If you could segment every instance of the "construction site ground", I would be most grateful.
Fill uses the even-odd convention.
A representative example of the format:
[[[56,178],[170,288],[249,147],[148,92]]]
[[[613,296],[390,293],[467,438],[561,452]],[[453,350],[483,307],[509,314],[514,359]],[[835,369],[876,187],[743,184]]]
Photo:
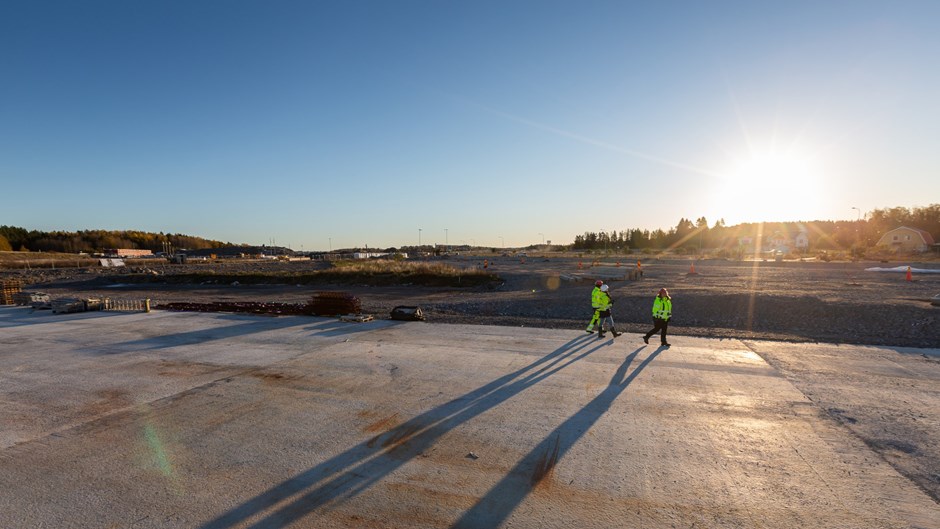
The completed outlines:
[[[600,339],[581,330],[393,321],[343,322],[335,318],[179,312],[54,314],[22,307],[0,307],[0,528],[404,528],[408,527],[517,528],[940,528],[940,349],[675,336],[670,349],[644,344],[638,333]]]

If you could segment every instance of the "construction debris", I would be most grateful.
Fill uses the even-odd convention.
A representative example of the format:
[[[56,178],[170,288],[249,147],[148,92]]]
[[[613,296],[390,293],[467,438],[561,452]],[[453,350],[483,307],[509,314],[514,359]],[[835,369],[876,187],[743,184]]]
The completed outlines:
[[[309,314],[324,316],[346,314],[361,314],[361,304],[360,299],[346,292],[317,292],[311,299],[307,306]]]
[[[38,292],[29,292],[24,291],[13,294],[14,304],[21,306],[29,306],[36,310],[47,309],[51,309],[51,298],[49,294]]]
[[[257,302],[222,302],[200,303],[175,302],[158,305],[154,308],[165,310],[199,312],[225,312],[280,315],[309,315],[308,305],[300,304],[271,303]]]
[[[51,308],[53,313],[57,314],[81,312],[88,310],[85,300],[74,298],[59,298],[61,299],[56,299],[51,302]]]
[[[371,321],[374,319],[372,315],[350,314],[340,316],[340,320],[346,322],[357,322],[359,323]]]
[[[391,319],[402,321],[424,321],[425,317],[421,309],[415,306],[397,306],[390,312]]]

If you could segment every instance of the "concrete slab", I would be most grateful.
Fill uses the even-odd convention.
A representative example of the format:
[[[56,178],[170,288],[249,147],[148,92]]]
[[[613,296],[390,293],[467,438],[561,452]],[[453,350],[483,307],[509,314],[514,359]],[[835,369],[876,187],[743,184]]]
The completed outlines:
[[[644,345],[636,334],[605,340],[574,331],[391,322],[346,323],[317,318],[182,313],[54,315],[0,307],[0,527],[266,528],[271,527],[621,527],[940,528],[940,506],[741,341],[683,338],[669,350]]]

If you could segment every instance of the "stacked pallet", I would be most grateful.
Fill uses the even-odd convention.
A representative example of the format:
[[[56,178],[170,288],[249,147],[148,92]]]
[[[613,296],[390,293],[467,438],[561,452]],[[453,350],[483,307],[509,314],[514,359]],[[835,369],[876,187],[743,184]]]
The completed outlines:
[[[0,305],[12,305],[15,303],[14,299],[14,295],[18,293],[22,290],[22,282],[18,280],[5,280],[0,281]]]

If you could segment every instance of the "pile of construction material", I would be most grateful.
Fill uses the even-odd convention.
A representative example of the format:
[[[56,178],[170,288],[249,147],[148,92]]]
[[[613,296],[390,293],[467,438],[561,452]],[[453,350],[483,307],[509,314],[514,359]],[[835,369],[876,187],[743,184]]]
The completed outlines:
[[[263,302],[218,302],[204,303],[175,302],[157,305],[155,308],[163,310],[197,312],[224,312],[279,315],[309,315],[306,304],[267,303]]]
[[[83,312],[89,310],[89,305],[86,300],[75,298],[60,298],[52,300],[51,305],[52,312],[56,314]],[[92,310],[97,310],[93,302],[92,306]]]
[[[362,312],[360,299],[346,292],[317,292],[308,303],[307,308],[309,314],[324,316],[350,314],[359,314]]]
[[[340,316],[343,321],[365,322],[373,320],[371,316],[361,316],[361,304],[360,299],[345,292],[319,292],[306,304],[299,304],[260,302],[212,302],[208,303],[176,302],[161,304],[154,307],[158,309],[177,311],[212,312],[224,312],[279,315],[297,315]]]
[[[36,310],[51,309],[51,298],[49,294],[38,292],[30,292],[22,291],[13,295],[14,304],[21,306],[29,306]]]
[[[22,290],[22,282],[18,280],[13,280],[5,279],[0,282],[0,305],[11,305],[15,304],[14,296]]]

